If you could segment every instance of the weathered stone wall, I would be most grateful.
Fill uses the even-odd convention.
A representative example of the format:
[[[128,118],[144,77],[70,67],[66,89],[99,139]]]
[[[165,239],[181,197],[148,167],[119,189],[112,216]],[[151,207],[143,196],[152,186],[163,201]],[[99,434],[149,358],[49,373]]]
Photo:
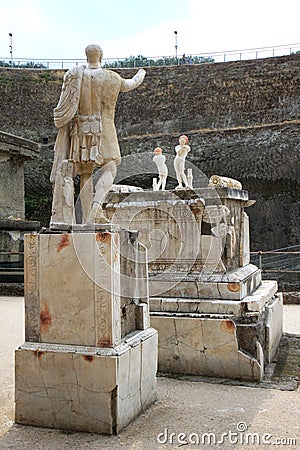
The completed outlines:
[[[116,112],[116,122],[122,156],[152,151],[155,146],[160,145],[166,154],[173,158],[178,136],[183,133],[189,136],[192,150],[187,159],[208,176],[215,174],[233,177],[241,181],[244,187],[258,202],[247,211],[250,216],[252,250],[265,250],[299,244],[299,163],[300,85],[299,80],[300,54],[290,56],[237,62],[158,68],[149,68],[144,82],[138,89],[128,93],[120,94]],[[40,220],[47,226],[51,201],[51,187],[49,181],[56,130],[53,123],[52,111],[59,99],[64,71],[52,71],[17,69],[0,69],[0,129],[41,143],[49,141],[42,147],[39,160],[27,164],[25,175],[26,203],[30,219]],[[143,174],[136,179],[145,188],[151,188],[151,175]],[[117,71],[125,78],[129,78],[136,72],[132,68]],[[149,152],[147,172],[151,166],[151,156]],[[121,165],[119,178],[124,178]]]

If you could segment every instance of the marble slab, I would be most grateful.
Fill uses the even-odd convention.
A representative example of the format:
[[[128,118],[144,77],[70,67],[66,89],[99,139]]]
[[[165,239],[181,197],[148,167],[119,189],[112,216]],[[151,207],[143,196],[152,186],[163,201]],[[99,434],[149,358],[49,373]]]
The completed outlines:
[[[16,422],[21,424],[79,431],[84,431],[105,434],[117,434],[131,421],[146,409],[156,398],[157,340],[157,331],[148,327],[148,330],[132,333],[131,337],[114,348],[88,347],[56,344],[34,343],[25,343],[15,352],[16,366]]]
[[[249,264],[250,262],[250,238],[249,221],[249,217],[246,212],[243,212],[241,216],[241,230],[240,251],[240,264],[241,266],[245,266]]]
[[[112,232],[104,231],[93,232],[26,234],[25,239],[25,319],[26,341],[109,347],[117,345],[123,336],[137,329],[143,329],[149,326],[147,252],[137,239],[137,233],[117,230]]]
[[[177,317],[161,313],[156,315],[151,315],[151,325],[157,329],[159,334],[158,353],[158,368],[159,372],[228,378],[248,380],[261,380],[263,375],[264,360],[261,345],[257,341],[257,357],[255,358],[239,350],[235,322],[228,317],[222,318]]]
[[[119,194],[110,193],[105,200],[106,206],[106,213],[109,219],[127,229],[140,231],[140,241],[148,248],[149,262],[149,270],[155,274],[171,272],[200,273],[201,271],[222,273],[249,264],[249,235],[248,216],[244,214],[244,209],[248,204],[248,192],[239,189],[227,188],[216,189],[212,187],[192,190],[188,189],[169,191],[148,191]]]
[[[255,265],[249,264],[247,266],[234,270],[225,274],[199,274],[201,275],[178,273],[171,273],[156,275],[149,273],[149,293],[150,297],[173,297],[203,299],[241,300],[245,297],[255,291],[261,282],[261,271]]]
[[[244,309],[241,301],[223,300],[191,299],[155,297],[151,297],[149,303],[150,309],[150,313],[159,312],[182,313],[191,314],[189,313],[200,314],[215,314],[238,315],[243,313]]]
[[[177,298],[153,297],[150,298],[150,312],[166,312],[181,313],[214,314],[243,315],[249,312],[255,312],[260,313],[264,310],[266,305],[277,291],[277,282],[272,280],[263,280],[258,288],[251,294],[240,300],[199,299]]]
[[[266,305],[275,294],[278,290],[278,286],[277,281],[273,280],[262,280],[261,284],[252,294],[245,297],[241,302],[247,305],[247,311],[260,312],[264,310]]]
[[[282,336],[283,330],[283,297],[282,293],[277,293],[270,302],[266,306],[266,346],[267,350],[266,355],[266,359],[268,363],[271,362],[276,352]]]
[[[97,233],[89,233],[39,234],[38,239],[38,253],[39,257],[38,280],[36,288],[39,292],[40,342],[112,347],[120,342],[121,336],[120,303],[120,297],[118,277],[120,272],[118,233],[99,232]]]

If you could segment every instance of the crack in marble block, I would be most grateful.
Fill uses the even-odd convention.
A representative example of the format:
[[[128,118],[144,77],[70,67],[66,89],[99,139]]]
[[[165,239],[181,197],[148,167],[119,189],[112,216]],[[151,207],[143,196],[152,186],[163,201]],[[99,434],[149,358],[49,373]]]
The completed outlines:
[[[141,332],[133,332],[127,343],[123,341],[113,349],[109,348],[92,347],[39,343],[25,343],[15,352],[16,368],[16,422],[21,424],[80,431],[85,431],[106,434],[117,434],[131,421],[145,410],[156,398],[157,340],[157,331],[150,328]]]
[[[239,350],[236,333],[236,327],[233,321],[229,318],[218,319],[206,318],[170,317],[160,315],[159,317],[151,316],[151,325],[159,330],[158,368],[159,372],[196,375],[231,378],[250,380],[259,380],[262,378],[264,362],[260,344],[257,342],[257,347],[258,357],[254,358],[240,350]]]

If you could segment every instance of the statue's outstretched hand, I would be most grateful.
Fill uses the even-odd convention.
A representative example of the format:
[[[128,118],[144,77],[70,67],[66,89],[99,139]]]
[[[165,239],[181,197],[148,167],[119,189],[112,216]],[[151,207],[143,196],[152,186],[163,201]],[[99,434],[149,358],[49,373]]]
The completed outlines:
[[[121,91],[126,92],[127,92],[134,89],[140,85],[143,81],[146,74],[146,71],[142,68],[138,70],[138,72],[130,79],[123,79],[123,84],[121,90]]]

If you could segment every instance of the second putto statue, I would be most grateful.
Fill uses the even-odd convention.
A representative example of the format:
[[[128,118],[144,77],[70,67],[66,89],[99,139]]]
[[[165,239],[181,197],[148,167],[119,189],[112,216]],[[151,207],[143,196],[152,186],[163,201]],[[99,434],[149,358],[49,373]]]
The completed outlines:
[[[175,189],[181,189],[183,188],[183,182],[187,188],[192,188],[191,183],[189,183],[187,177],[185,173],[185,162],[187,154],[191,151],[190,147],[188,144],[188,137],[185,135],[181,135],[179,138],[179,143],[180,144],[175,147],[176,155],[174,161],[174,167],[176,174],[178,185]]]

